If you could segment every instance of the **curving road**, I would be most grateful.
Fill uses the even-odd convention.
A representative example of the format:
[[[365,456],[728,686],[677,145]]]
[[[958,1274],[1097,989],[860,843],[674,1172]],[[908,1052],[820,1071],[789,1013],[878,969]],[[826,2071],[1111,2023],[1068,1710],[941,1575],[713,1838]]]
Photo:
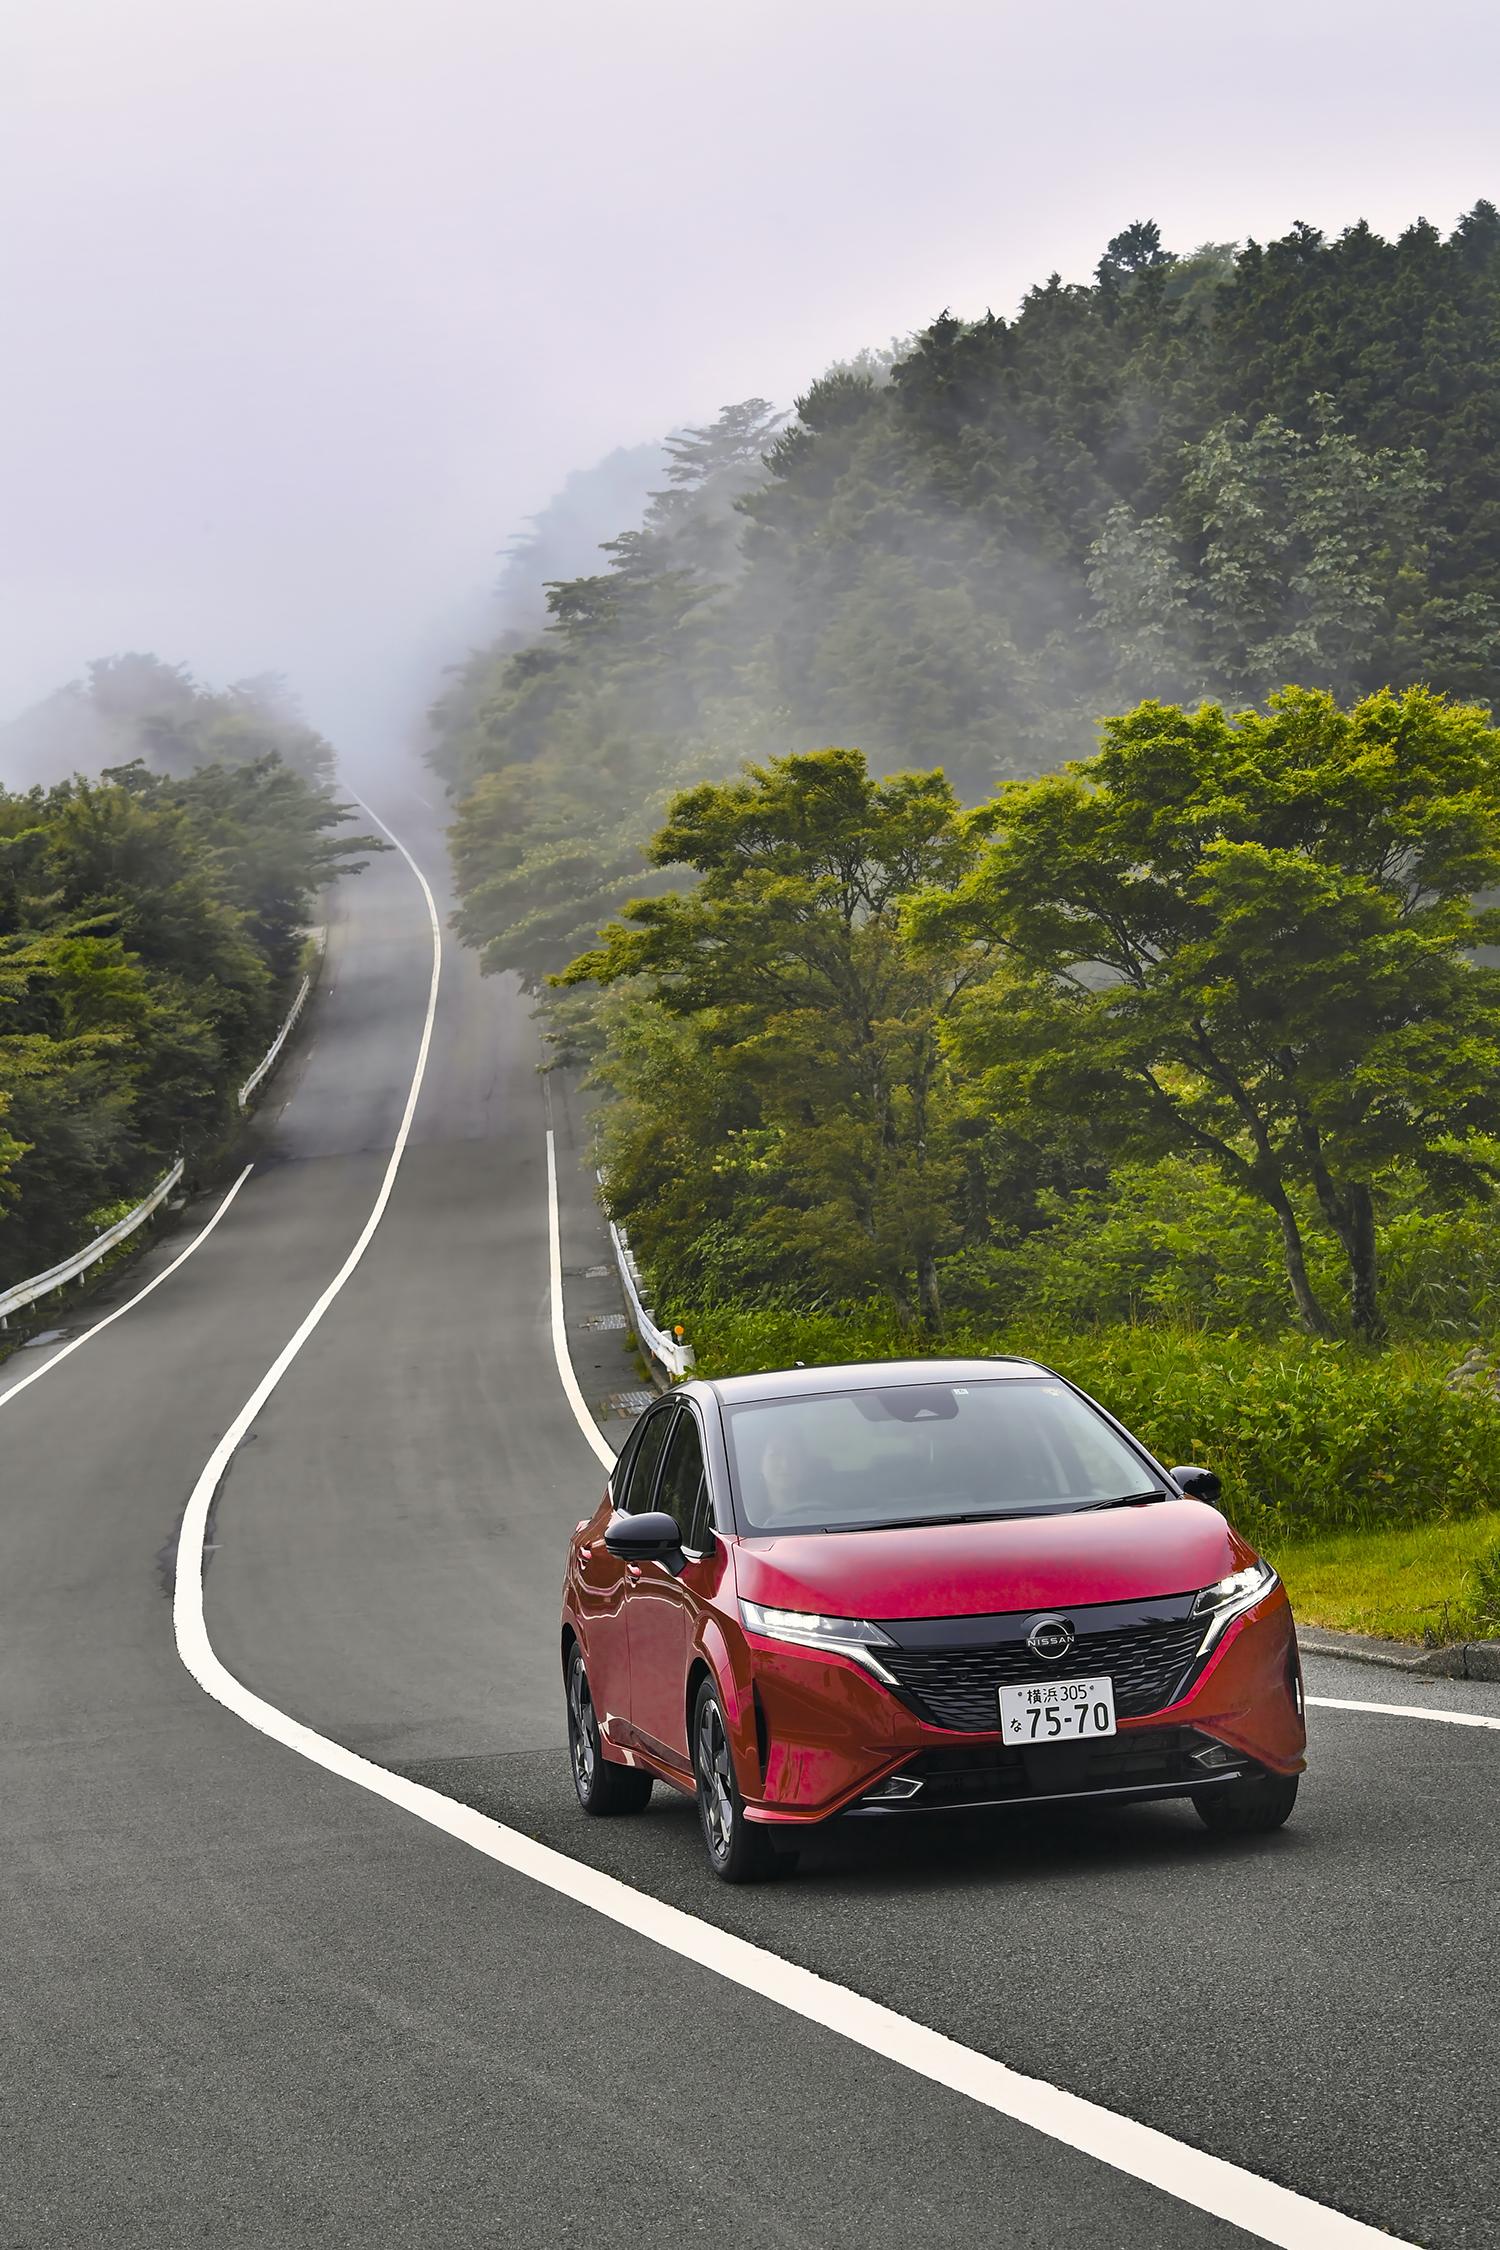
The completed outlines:
[[[524,1002],[447,945],[426,1080],[389,1206],[368,1251],[240,1445],[209,1522],[204,1616],[216,1654],[248,1689],[323,1736],[623,1880],[642,1901],[664,1900],[1005,2063],[1312,2198],[1268,2229],[1247,2203],[1232,2222],[823,2028],[311,1764],[205,1696],[176,1654],[169,1588],[179,1518],[212,1448],[351,1248],[381,1187],[410,1084],[432,968],[428,912],[407,864],[391,853],[338,893],[311,1023],[262,1112],[251,1174],[216,1227],[160,1288],[60,1364],[33,1349],[0,1367],[0,1959],[4,1959],[1,2245],[56,2245],[849,2244],[885,2236],[1009,2250],[1336,2240],[1341,2212],[1419,2245],[1495,2245],[1497,1732],[1376,1711],[1314,1710],[1313,1768],[1292,1828],[1247,1846],[1208,1839],[1185,1807],[830,1835],[790,1885],[732,1894],[702,1870],[689,1808],[668,1800],[634,1823],[586,1824],[573,1808],[561,1747],[554,1621],[565,1531],[595,1498],[599,1472],[561,1391],[548,1329],[547,1095]],[[615,1331],[588,1323],[614,1304],[568,1099],[555,1092],[570,1352],[600,1419],[636,1383]],[[1500,1716],[1500,1691],[1315,1662],[1313,1695]],[[381,806],[436,883],[444,862],[436,815],[413,796]],[[124,1303],[213,1215],[212,1197],[115,1290]]]

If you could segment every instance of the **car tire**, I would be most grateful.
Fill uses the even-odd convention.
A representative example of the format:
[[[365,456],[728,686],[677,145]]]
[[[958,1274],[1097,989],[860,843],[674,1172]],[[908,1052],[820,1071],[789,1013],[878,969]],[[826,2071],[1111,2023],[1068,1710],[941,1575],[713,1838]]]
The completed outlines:
[[[717,1689],[711,1680],[703,1680],[695,1700],[691,1741],[700,1827],[710,1867],[722,1882],[737,1884],[767,1881],[793,1871],[796,1853],[778,1848],[765,1827],[746,1820],[743,1800],[734,1773],[727,1727]]]
[[[1266,1772],[1247,1777],[1195,1796],[1193,1802],[1201,1822],[1213,1833],[1239,1835],[1266,1833],[1281,1827],[1289,1817],[1296,1802],[1299,1777]]]
[[[569,1759],[576,1795],[585,1814],[603,1817],[637,1813],[644,1809],[651,1795],[653,1778],[648,1772],[614,1763],[606,1758],[589,1687],[582,1650],[576,1642],[570,1648],[565,1672]]]

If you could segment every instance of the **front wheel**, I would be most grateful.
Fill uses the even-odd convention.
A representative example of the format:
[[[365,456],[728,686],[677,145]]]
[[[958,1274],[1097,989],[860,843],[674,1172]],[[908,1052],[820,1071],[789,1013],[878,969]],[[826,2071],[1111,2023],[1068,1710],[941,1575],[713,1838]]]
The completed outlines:
[[[1242,1779],[1196,1795],[1193,1800],[1198,1816],[1212,1832],[1233,1835],[1268,1833],[1282,1826],[1289,1817],[1296,1802],[1299,1776],[1284,1776],[1267,1772]]]
[[[578,1801],[585,1812],[598,1817],[641,1812],[651,1796],[652,1776],[646,1772],[611,1762],[605,1758],[581,1648],[575,1642],[569,1652],[566,1676],[567,1723],[570,1766]]]
[[[694,1706],[693,1747],[697,1803],[706,1852],[714,1874],[727,1883],[747,1883],[767,1880],[789,1871],[795,1863],[793,1854],[779,1852],[765,1828],[746,1821],[743,1800],[735,1779],[726,1726],[717,1690],[711,1681],[702,1682]]]

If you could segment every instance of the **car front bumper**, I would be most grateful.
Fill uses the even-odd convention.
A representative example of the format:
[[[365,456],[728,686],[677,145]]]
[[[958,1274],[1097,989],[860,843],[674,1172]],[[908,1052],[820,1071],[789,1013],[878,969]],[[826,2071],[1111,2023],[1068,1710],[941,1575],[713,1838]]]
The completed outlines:
[[[1303,1767],[1306,1741],[1295,1631],[1286,1595],[1278,1584],[1255,1608],[1233,1621],[1175,1699],[1158,1711],[1121,1718],[1117,1735],[1097,1741],[1019,1749],[1007,1745],[995,1729],[951,1729],[930,1724],[897,1692],[851,1660],[754,1636],[747,1643],[748,1674],[734,1748],[748,1819],[778,1825],[808,1825],[848,1811],[874,1815],[1077,1799],[1178,1796],[1220,1786],[1247,1772],[1296,1773]]]

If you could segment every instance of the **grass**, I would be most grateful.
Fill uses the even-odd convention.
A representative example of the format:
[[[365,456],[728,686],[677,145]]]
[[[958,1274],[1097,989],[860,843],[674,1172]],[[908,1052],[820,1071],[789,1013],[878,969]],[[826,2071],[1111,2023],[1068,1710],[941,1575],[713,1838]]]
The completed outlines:
[[[1457,1521],[1438,1522],[1380,1532],[1335,1532],[1273,1548],[1271,1558],[1283,1577],[1300,1623],[1416,1643],[1429,1636],[1440,1642],[1493,1636],[1500,1631],[1500,1618],[1481,1614],[1474,1566],[1500,1549],[1500,1512]]]

